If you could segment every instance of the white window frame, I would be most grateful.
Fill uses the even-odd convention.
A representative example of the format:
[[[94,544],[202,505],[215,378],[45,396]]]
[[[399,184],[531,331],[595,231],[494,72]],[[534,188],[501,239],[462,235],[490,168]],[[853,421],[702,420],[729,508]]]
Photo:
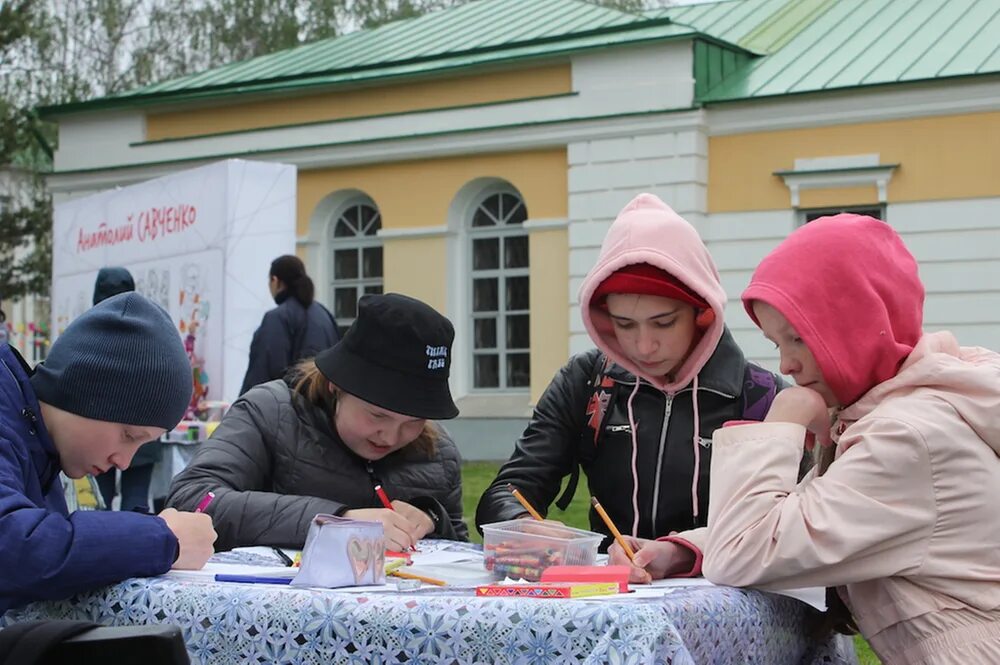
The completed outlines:
[[[323,258],[327,262],[325,290],[329,294],[328,301],[330,309],[343,333],[354,322],[354,318],[337,317],[336,290],[351,287],[355,288],[358,299],[373,287],[377,287],[380,294],[384,289],[384,241],[376,234],[381,227],[381,211],[370,197],[363,195],[357,195],[348,199],[335,208],[326,225],[324,245],[327,249]],[[370,234],[335,237],[336,228],[348,211],[359,206],[366,206],[375,209],[377,225],[373,228],[369,222]],[[358,274],[357,278],[338,279],[336,275],[335,252],[354,250],[358,258]],[[363,277],[363,250],[375,247],[381,248],[383,253],[382,274],[376,277]]]
[[[468,364],[468,383],[471,394],[528,392],[530,388],[530,367],[531,361],[530,338],[528,348],[511,350],[507,349],[506,328],[506,317],[511,314],[528,316],[530,336],[530,300],[528,309],[507,311],[505,283],[508,277],[526,277],[530,288],[530,264],[522,268],[506,268],[503,264],[503,244],[505,238],[522,236],[529,242],[529,231],[523,224],[511,225],[506,224],[489,227],[473,227],[473,221],[475,214],[486,200],[496,195],[503,194],[516,197],[522,206],[526,206],[524,198],[515,188],[505,183],[497,183],[484,188],[474,199],[465,221],[466,237],[465,244],[468,254],[466,277],[468,284],[467,308],[469,325]],[[498,287],[497,298],[498,309],[495,315],[497,345],[488,351],[475,349],[475,320],[489,318],[474,311],[474,281],[477,277],[496,278]],[[501,247],[498,269],[474,270],[474,240],[497,237]],[[476,358],[483,355],[498,355],[498,387],[478,387],[475,381]],[[512,352],[525,352],[528,357],[528,383],[522,386],[510,386],[507,371],[507,355]]]

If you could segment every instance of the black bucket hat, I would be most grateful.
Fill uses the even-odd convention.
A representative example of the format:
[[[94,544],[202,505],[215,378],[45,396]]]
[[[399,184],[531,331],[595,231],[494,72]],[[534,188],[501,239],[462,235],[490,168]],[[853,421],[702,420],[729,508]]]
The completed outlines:
[[[400,294],[390,293],[382,295],[365,295],[358,302],[358,317],[340,342],[314,357],[317,367],[327,379],[344,391],[387,410],[416,418],[438,420],[454,418],[460,413],[451,396],[448,381],[454,335],[454,328],[448,319],[423,302]]]

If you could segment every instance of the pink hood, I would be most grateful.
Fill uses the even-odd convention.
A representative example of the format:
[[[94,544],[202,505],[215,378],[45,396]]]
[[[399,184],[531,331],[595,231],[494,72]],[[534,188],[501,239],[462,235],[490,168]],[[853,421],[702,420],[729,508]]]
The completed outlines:
[[[695,228],[654,195],[646,193],[637,196],[622,209],[605,237],[598,260],[581,285],[579,298],[584,324],[592,340],[610,359],[633,374],[642,378],[661,390],[672,393],[688,385],[697,375],[715,350],[724,331],[723,310],[726,299],[715,264]],[[693,351],[670,382],[666,376],[648,376],[624,354],[616,339],[610,317],[602,308],[591,306],[595,290],[609,276],[627,265],[646,263],[663,270],[679,280],[705,300],[715,312],[715,321],[709,326]]]
[[[877,385],[894,377],[921,337],[924,288],[919,278],[917,263],[891,225],[873,218],[851,214],[840,214],[811,221],[793,232],[761,261],[742,297],[747,313],[757,323],[751,304],[758,299],[774,307],[787,319],[815,357],[824,378],[842,406],[849,405]]]
[[[924,335],[894,377],[876,386],[839,414],[840,420],[848,423],[856,421],[875,409],[881,402],[922,390],[930,390],[938,398],[948,403],[968,426],[1000,456],[1000,354],[978,347],[961,347],[950,332],[938,332]]]

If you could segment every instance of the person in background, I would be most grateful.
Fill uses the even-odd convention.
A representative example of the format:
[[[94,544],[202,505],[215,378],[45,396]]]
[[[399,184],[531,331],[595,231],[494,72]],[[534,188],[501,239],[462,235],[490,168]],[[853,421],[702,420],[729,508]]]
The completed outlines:
[[[121,500],[120,510],[148,510],[150,481],[155,463],[160,461],[162,454],[162,445],[158,439],[141,444],[127,469],[120,470]],[[96,305],[111,296],[136,290],[131,272],[122,267],[107,267],[101,268],[96,279],[92,303]],[[116,493],[116,476],[119,472],[114,467],[97,476],[96,480],[106,508],[110,510]]]
[[[76,318],[51,346],[47,359],[32,371],[13,347],[0,346],[0,571],[0,612],[41,599],[59,599],[129,578],[158,575],[174,568],[201,568],[213,552],[215,533],[208,515],[183,513],[168,509],[156,516],[131,512],[79,511],[68,514],[59,473],[75,479],[115,468],[126,469],[140,445],[179,423],[192,391],[191,371],[180,339],[167,313],[138,293],[123,293],[106,300]]]
[[[600,501],[617,527],[634,538],[666,537],[677,555],[676,574],[692,573],[698,532],[668,537],[669,533],[706,525],[712,435],[726,420],[762,417],[781,382],[773,374],[747,361],[722,320],[726,298],[715,264],[695,228],[654,195],[642,193],[625,206],[606,235],[598,260],[582,284],[580,298],[583,321],[597,349],[575,355],[548,385],[513,453],[478,503],[476,525],[527,516],[507,486],[514,485],[544,516],[568,474],[573,489],[578,465],[586,475],[590,493]],[[611,543],[610,531],[592,508],[590,515],[591,530],[606,534],[602,549]],[[561,501],[571,498],[571,489]]]
[[[3,309],[0,309],[0,345],[7,344],[9,341],[9,337],[7,325],[6,320],[6,315]]]
[[[772,588],[811,586],[836,587],[828,596],[833,625],[850,626],[852,620],[885,664],[983,665],[1000,663],[1000,427],[1000,354],[979,347],[962,347],[950,332],[923,332],[924,291],[915,260],[890,224],[866,216],[844,214],[815,220],[793,232],[759,264],[742,296],[745,309],[780,354],[782,372],[793,377],[797,385],[778,395],[763,423],[733,424],[716,432],[708,533],[704,562],[704,577],[718,584]],[[807,433],[822,446],[816,473],[797,484],[795,474]]]
[[[272,261],[269,274],[269,290],[278,306],[266,312],[251,342],[248,368],[241,389],[241,394],[258,384],[282,378],[290,367],[303,358],[313,357],[320,351],[331,347],[340,340],[341,334],[333,315],[320,303],[314,300],[315,288],[300,259],[292,255],[283,255]]]
[[[466,540],[468,532],[462,518],[461,459],[455,443],[436,421],[458,416],[448,385],[454,330],[449,320],[421,301],[400,294],[366,295],[359,300],[358,317],[341,342],[298,364],[284,380],[275,380],[252,388],[234,403],[210,438],[204,442],[187,468],[173,480],[167,505],[192,510],[209,490],[217,496],[207,511],[214,517],[221,549],[255,545],[302,548],[313,516],[322,513],[383,522],[387,548],[403,551],[423,537]],[[381,486],[391,507],[385,506],[375,487]]]

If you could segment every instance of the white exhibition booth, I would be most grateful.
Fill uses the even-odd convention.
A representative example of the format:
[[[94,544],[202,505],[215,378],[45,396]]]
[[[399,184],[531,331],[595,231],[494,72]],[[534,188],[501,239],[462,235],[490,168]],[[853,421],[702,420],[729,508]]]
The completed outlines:
[[[96,276],[102,266],[123,266],[133,274],[137,290],[164,307],[173,319],[191,360],[198,399],[231,402],[237,397],[247,366],[250,341],[265,312],[275,306],[267,287],[270,262],[279,255],[295,253],[296,168],[289,165],[238,160],[228,160],[56,204],[54,212],[52,314],[54,339],[72,320],[91,306]]]

